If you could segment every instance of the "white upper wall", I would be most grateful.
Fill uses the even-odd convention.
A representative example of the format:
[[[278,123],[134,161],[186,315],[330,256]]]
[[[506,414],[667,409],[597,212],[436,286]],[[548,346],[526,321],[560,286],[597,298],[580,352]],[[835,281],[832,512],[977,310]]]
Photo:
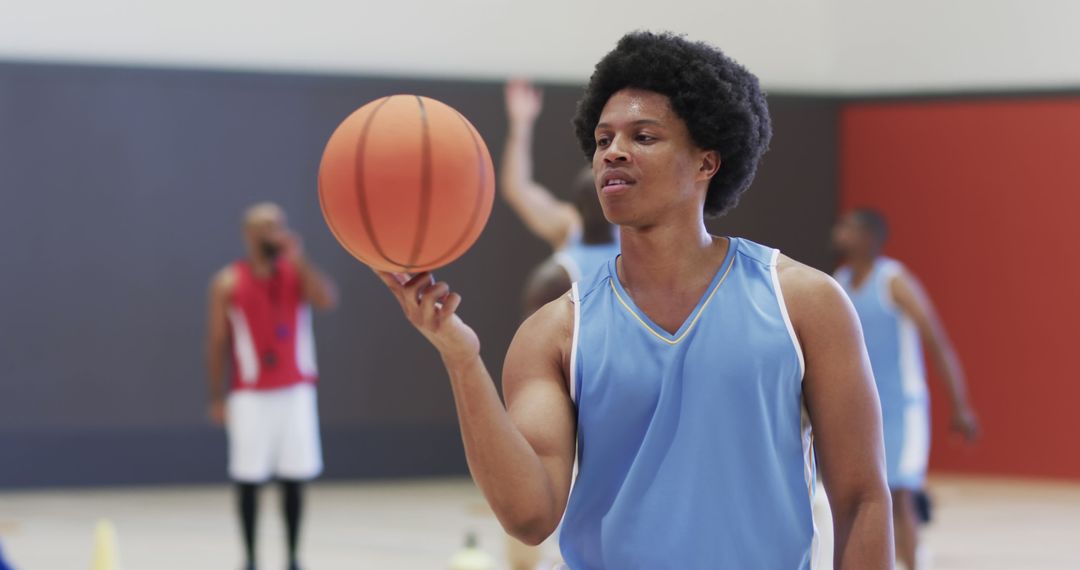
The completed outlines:
[[[780,0],[745,2],[691,2],[680,8],[657,0],[623,0],[619,3],[584,0],[417,0],[406,1],[322,0],[293,1],[201,0],[174,2],[138,0],[2,0],[14,6],[0,11],[0,58],[127,63],[229,68],[500,78],[518,74],[552,80],[581,82],[623,33],[638,28],[669,29],[714,42],[745,63],[771,85],[792,86],[819,84],[825,72],[828,48],[822,29],[826,13],[815,0],[794,3]]]
[[[832,89],[843,91],[933,91],[963,89],[996,89],[1080,87],[1080,0],[906,0],[901,2],[878,0],[828,0],[832,10],[829,21],[839,26],[834,38],[832,67],[828,75]]]
[[[755,72],[773,90],[843,91],[1080,86],[1080,34],[1071,29],[1080,21],[1080,0],[909,0],[902,2],[875,0],[623,0],[617,3],[582,0],[414,0],[410,2],[377,2],[358,0],[255,1],[251,0],[189,0],[183,3],[142,0],[5,0],[0,15],[0,59],[208,67],[215,68],[492,78],[521,75],[559,81],[584,81],[595,63],[625,31],[641,28],[678,31],[716,44]]]

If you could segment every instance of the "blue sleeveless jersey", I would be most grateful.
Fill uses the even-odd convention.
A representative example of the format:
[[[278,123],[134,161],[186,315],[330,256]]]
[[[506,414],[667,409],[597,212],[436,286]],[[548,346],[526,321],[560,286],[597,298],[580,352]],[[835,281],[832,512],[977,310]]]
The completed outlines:
[[[614,259],[574,287],[575,325],[571,363],[571,392],[577,407],[579,467],[559,537],[563,556],[572,570],[694,569],[743,568],[787,570],[811,568],[815,537],[811,513],[813,470],[811,436],[803,405],[803,358],[780,293],[776,271],[778,251],[732,237],[726,258],[697,306],[675,334],[668,334],[638,309],[617,278]]]
[[[929,420],[926,376],[920,336],[914,322],[900,311],[892,299],[891,282],[902,270],[901,264],[894,259],[879,257],[875,262],[870,273],[857,290],[852,283],[852,273],[849,267],[840,267],[835,276],[850,298],[859,316],[882,408],[888,482],[891,488],[916,488],[921,486],[925,476],[929,451]]]
[[[616,232],[614,242],[603,244],[587,244],[582,241],[580,235],[571,239],[568,244],[554,254],[554,259],[566,272],[572,282],[581,281],[584,277],[593,275],[610,260],[616,257],[620,251],[620,243]]]

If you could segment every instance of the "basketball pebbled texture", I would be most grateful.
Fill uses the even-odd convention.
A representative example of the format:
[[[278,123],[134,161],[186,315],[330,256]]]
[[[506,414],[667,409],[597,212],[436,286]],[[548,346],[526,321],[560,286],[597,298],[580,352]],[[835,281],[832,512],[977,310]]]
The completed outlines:
[[[441,267],[457,259],[475,243],[491,213],[495,191],[494,168],[488,148],[472,124],[453,108],[434,99],[413,95],[395,95],[370,102],[347,117],[329,138],[320,166],[318,189],[322,211],[332,233],[345,249],[362,262],[381,271],[416,273]]]

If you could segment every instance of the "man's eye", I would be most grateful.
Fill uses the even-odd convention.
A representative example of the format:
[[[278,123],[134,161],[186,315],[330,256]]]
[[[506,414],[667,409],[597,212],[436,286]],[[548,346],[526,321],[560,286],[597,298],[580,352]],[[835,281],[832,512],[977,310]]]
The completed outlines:
[[[647,135],[638,135],[637,138],[638,142],[649,143],[647,142],[652,142],[655,140],[654,137]]]
[[[596,139],[596,144],[600,147],[604,147],[608,145],[610,141],[607,137],[600,137]]]

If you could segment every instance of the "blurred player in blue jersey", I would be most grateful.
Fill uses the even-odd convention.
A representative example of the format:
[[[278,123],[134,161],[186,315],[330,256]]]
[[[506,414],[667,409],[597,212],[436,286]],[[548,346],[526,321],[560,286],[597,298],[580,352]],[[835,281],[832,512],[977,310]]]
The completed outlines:
[[[917,570],[917,496],[925,482],[930,442],[929,404],[922,346],[924,342],[950,392],[953,412],[952,428],[973,441],[978,433],[978,423],[967,397],[963,370],[946,332],[928,296],[918,281],[901,263],[882,254],[888,231],[886,220],[878,211],[860,208],[844,216],[834,229],[833,244],[845,259],[835,277],[851,298],[860,319],[882,406],[888,481],[893,497],[897,557],[911,570]]]
[[[618,254],[618,234],[615,227],[605,218],[595,190],[591,169],[586,169],[574,180],[572,201],[561,200],[534,179],[532,154],[535,125],[543,106],[542,92],[523,80],[514,80],[506,86],[505,92],[509,130],[500,167],[500,191],[505,200],[533,233],[551,246],[553,255],[534,269],[527,282],[524,297],[525,316],[530,315],[542,306],[564,294],[571,286]]]

